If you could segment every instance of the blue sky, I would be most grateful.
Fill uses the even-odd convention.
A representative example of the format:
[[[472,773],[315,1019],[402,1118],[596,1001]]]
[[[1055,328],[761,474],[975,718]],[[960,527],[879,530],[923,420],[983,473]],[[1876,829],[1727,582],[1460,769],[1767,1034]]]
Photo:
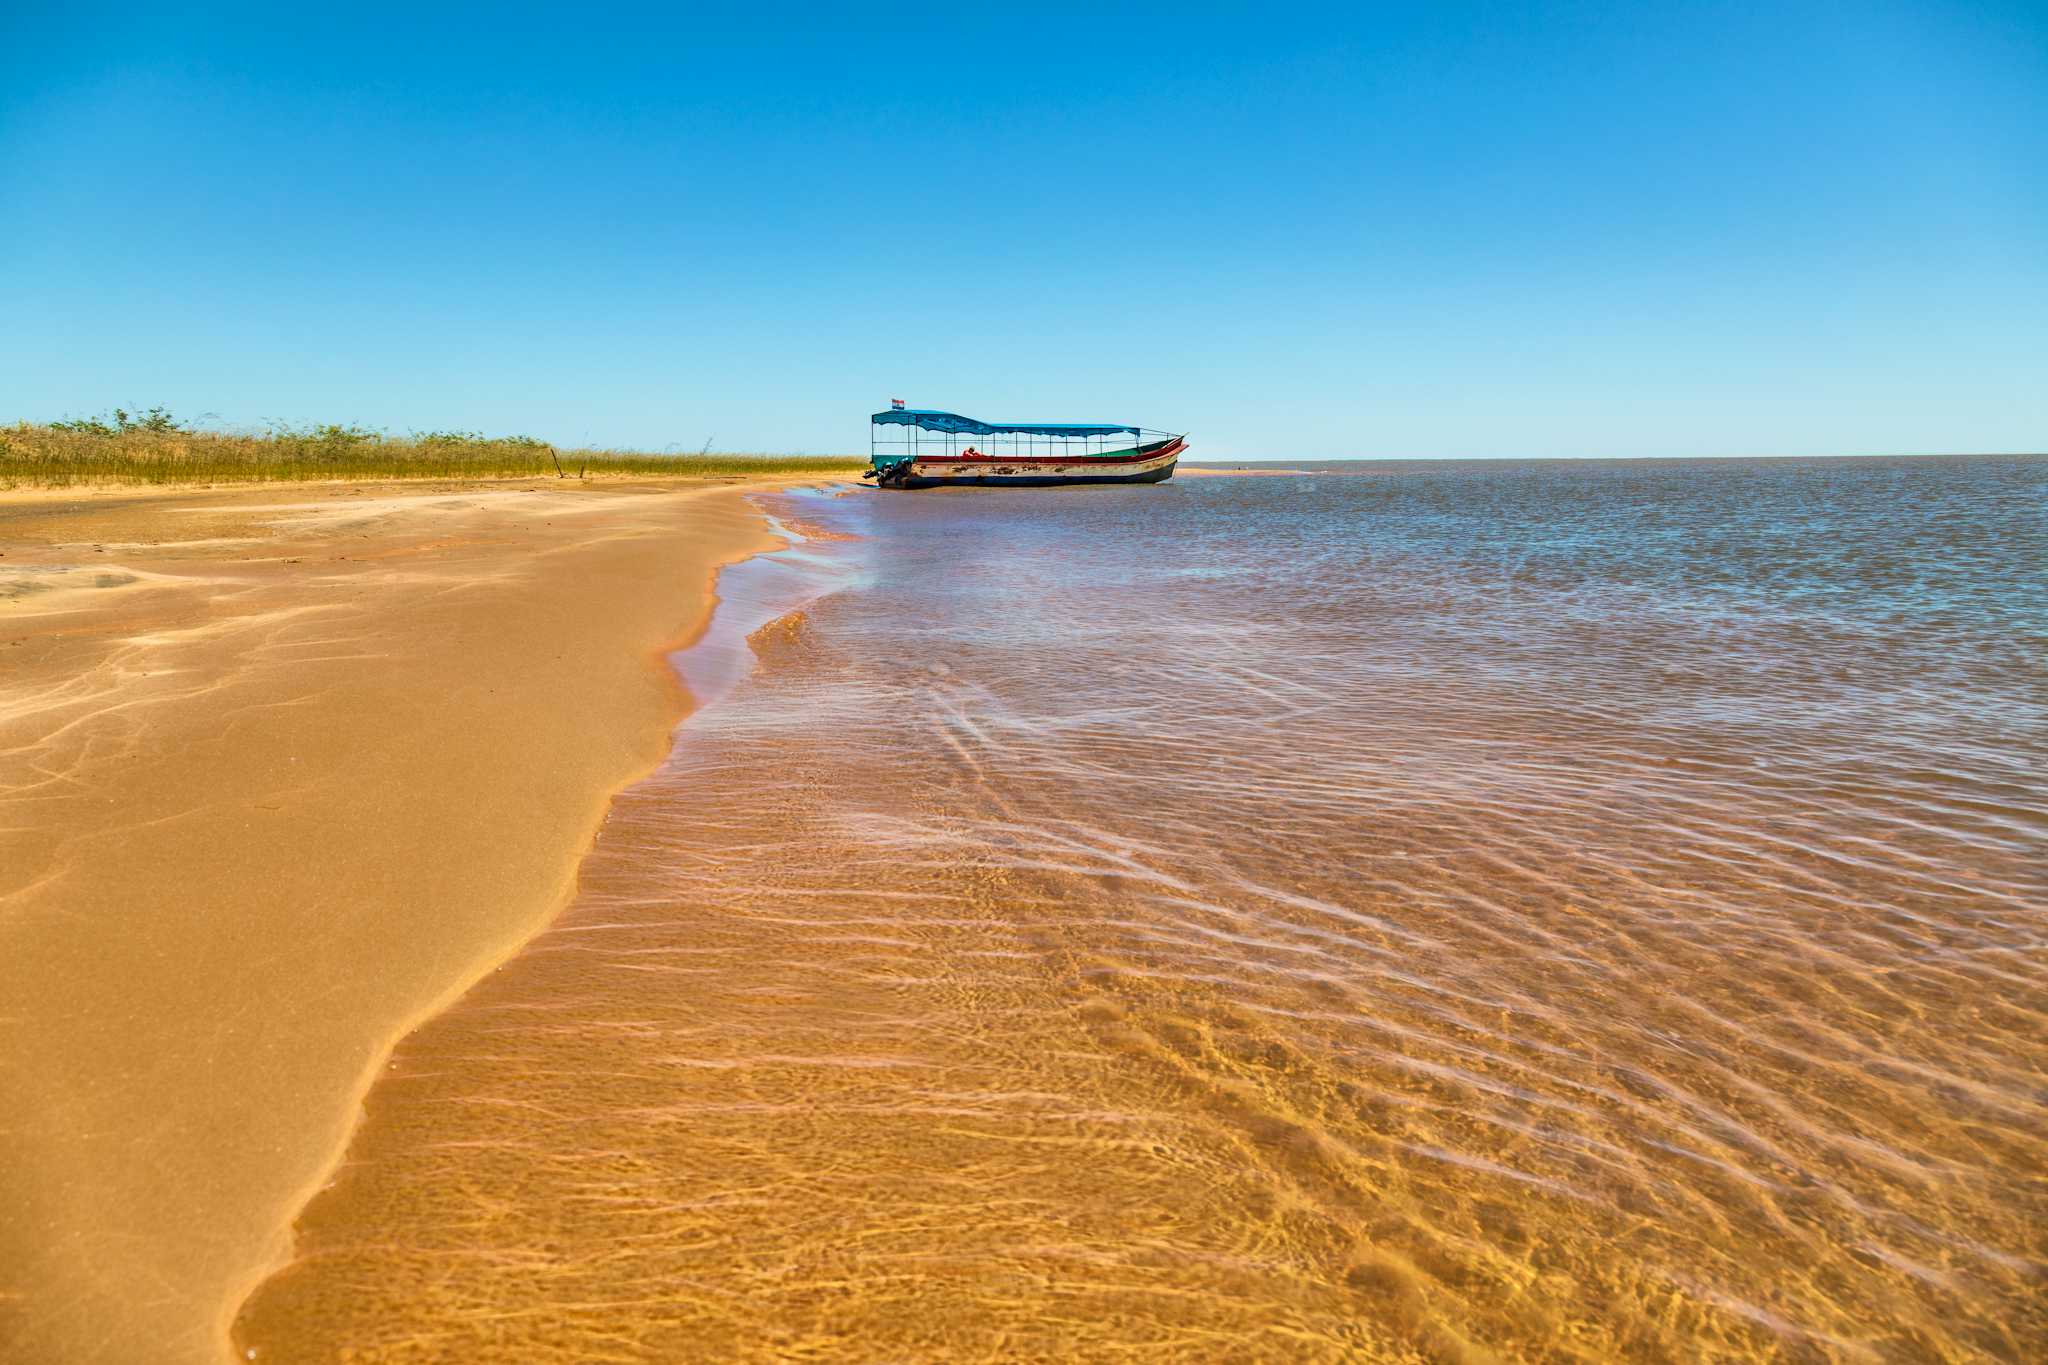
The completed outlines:
[[[398,432],[451,427],[641,448],[865,450],[865,415],[892,396],[987,417],[1109,419],[1193,431],[1197,457],[1784,454],[2048,449],[2048,3],[1868,3],[1854,4],[1533,4],[806,7],[0,5],[0,421],[154,404],[228,423],[353,421]]]

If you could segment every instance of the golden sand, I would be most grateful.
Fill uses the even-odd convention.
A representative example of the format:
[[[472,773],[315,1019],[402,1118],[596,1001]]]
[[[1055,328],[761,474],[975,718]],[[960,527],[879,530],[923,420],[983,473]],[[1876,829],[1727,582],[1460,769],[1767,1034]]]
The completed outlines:
[[[1537,593],[1472,570],[1473,524],[1523,576],[1544,529],[1584,524],[1568,494],[1603,471],[1486,484],[1478,518],[1367,517],[1388,480],[1216,481],[1129,498],[1004,503],[948,496],[800,501],[802,511],[861,538],[757,559],[720,581],[732,609],[685,663],[693,688],[755,621],[745,678],[609,809],[566,906],[554,906],[608,784],[661,749],[664,682],[643,648],[687,610],[615,631],[648,581],[700,584],[722,524],[735,553],[762,538],[737,502],[619,496],[564,531],[583,495],[365,518],[392,553],[333,575],[346,612],[253,626],[233,668],[156,678],[177,651],[43,664],[48,694],[94,720],[15,760],[49,846],[7,907],[3,998],[31,1001],[26,1102],[9,1097],[0,1200],[44,1202],[0,1247],[23,1359],[158,1359],[153,1333],[199,1358],[231,1341],[271,1362],[809,1359],[2037,1359],[2043,1352],[2043,989],[2038,738],[2001,720],[2029,714],[2038,674],[2008,673],[2001,628],[1814,632],[1785,594],[1730,633],[1687,592],[1600,594],[1578,553]],[[1769,539],[1767,572],[1851,587],[1847,619],[1887,621],[1888,466],[1821,493],[1851,533],[1802,571]],[[97,638],[180,640],[220,613],[268,611],[251,543],[161,571],[221,581],[157,621],[111,614]],[[333,512],[220,505],[189,539],[266,531],[271,559],[364,554]],[[102,575],[76,521],[37,601],[141,593],[138,552]],[[1428,549],[1385,571],[1296,572],[1345,534]],[[2000,471],[1977,475],[1957,554],[2029,543],[1995,520]],[[291,801],[299,840],[237,878],[185,846],[255,857],[267,805]],[[188,783],[145,802],[109,781],[130,752],[175,754]],[[126,699],[184,686],[201,705],[180,733]],[[1679,524],[1722,523],[1725,489],[1695,488]],[[89,867],[174,886],[182,917]],[[317,778],[277,776],[319,733],[330,755]],[[1637,558],[1631,584],[1727,558]],[[1917,686],[1944,653],[1997,671]],[[1419,476],[1409,496],[1455,505],[1457,473]],[[1157,564],[1141,592],[1100,591],[1129,562]],[[1634,499],[1600,496],[1595,522],[1634,520]]]
[[[740,487],[546,484],[488,486],[304,486],[280,490],[0,494],[0,1086],[0,1355],[12,1360],[219,1361],[238,1302],[289,1251],[291,1218],[339,1158],[371,1078],[396,1038],[470,985],[557,911],[614,790],[657,762],[685,700],[662,655],[702,625],[716,568],[774,543]]]

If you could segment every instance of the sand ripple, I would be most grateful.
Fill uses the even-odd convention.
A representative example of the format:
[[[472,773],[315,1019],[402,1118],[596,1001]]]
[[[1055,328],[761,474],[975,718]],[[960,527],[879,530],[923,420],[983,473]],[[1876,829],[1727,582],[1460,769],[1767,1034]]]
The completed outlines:
[[[901,499],[806,507],[869,537],[833,548],[858,574],[754,636],[764,666],[692,725],[664,770],[620,799],[568,915],[398,1052],[345,1169],[300,1223],[301,1258],[250,1301],[239,1334],[269,1359],[636,1359],[775,1354],[828,1357],[1655,1358],[2028,1359],[2047,1351],[2048,977],[2042,970],[2048,834],[2039,466],[1861,465],[1415,476],[1409,483],[1209,479],[1161,499]]]

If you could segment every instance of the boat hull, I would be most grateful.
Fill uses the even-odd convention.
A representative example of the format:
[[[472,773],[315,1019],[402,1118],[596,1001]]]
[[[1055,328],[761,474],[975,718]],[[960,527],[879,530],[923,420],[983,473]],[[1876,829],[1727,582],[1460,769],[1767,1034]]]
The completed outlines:
[[[890,471],[877,483],[880,487],[916,490],[945,487],[1040,487],[1099,484],[1150,484],[1170,480],[1186,442],[1176,438],[1115,455],[1068,459],[1054,457],[970,458],[953,456],[921,457]]]

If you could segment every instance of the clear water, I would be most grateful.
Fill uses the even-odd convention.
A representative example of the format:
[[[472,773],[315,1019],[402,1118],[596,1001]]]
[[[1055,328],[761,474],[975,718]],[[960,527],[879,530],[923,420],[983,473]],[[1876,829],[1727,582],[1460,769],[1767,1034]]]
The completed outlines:
[[[260,1358],[639,1359],[695,1356],[1397,1358],[2037,1358],[2048,1351],[2048,968],[2048,461],[1907,460],[1405,464],[1128,489],[781,497],[775,509],[820,536],[730,575],[719,629],[685,674],[719,701],[689,721],[666,768],[621,797],[563,920],[400,1050],[341,1176],[300,1222],[302,1259],[255,1294],[237,1329]]]

